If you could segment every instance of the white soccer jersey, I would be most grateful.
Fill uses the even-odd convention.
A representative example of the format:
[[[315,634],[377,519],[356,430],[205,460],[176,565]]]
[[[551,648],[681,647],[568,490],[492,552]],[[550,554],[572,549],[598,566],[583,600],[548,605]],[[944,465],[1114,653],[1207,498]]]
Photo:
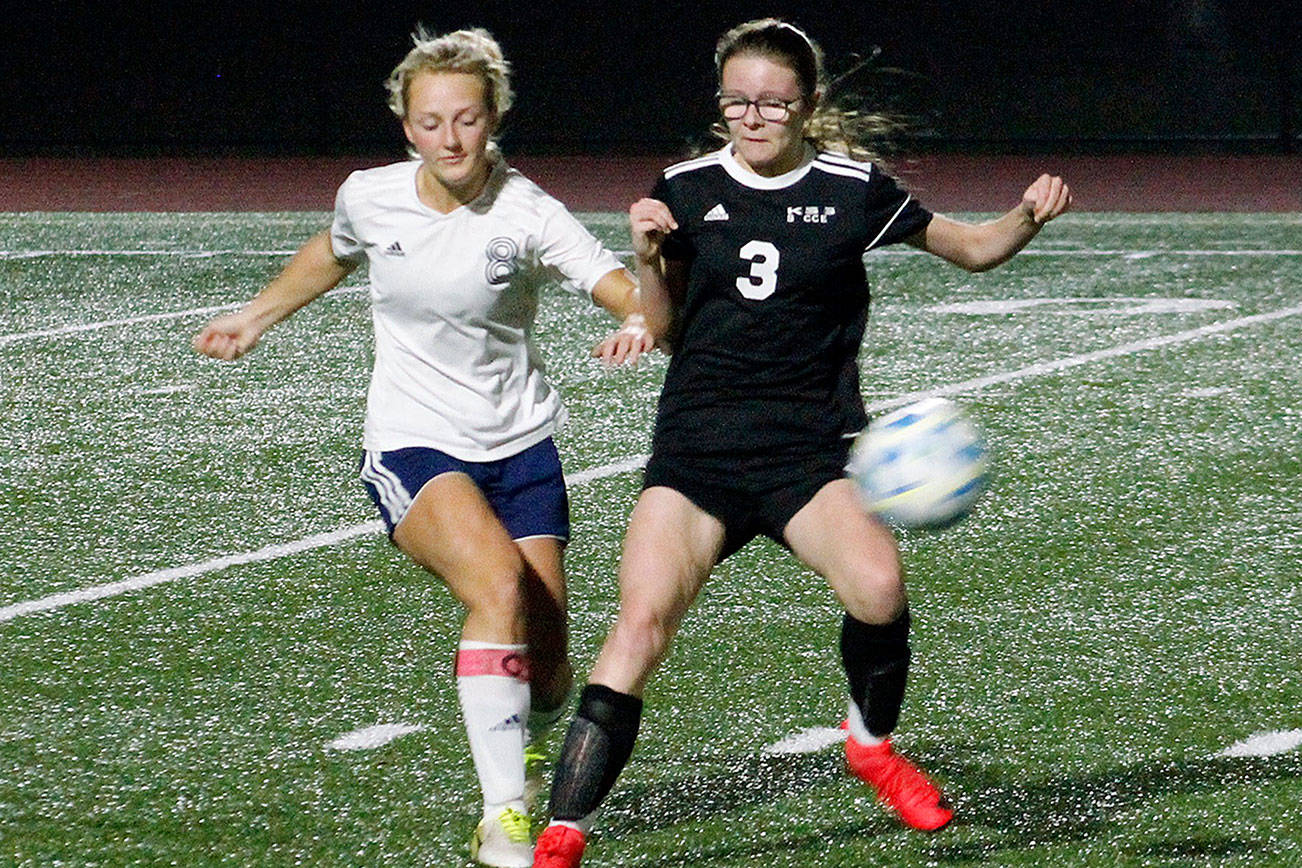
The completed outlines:
[[[434,447],[464,460],[485,461],[511,456],[548,437],[565,419],[559,395],[544,378],[544,366],[531,340],[540,286],[554,280],[589,294],[602,276],[623,266],[556,200],[499,159],[481,196],[446,215],[428,207],[418,199],[416,181],[420,160],[353,172],[338,190],[331,239],[335,256],[352,262],[369,261],[376,359],[368,394],[363,448],[384,451],[416,446]]]

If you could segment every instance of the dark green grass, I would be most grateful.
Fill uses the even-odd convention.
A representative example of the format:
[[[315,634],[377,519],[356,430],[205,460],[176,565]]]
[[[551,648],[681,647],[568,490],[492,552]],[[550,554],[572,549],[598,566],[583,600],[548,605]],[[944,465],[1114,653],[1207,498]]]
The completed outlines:
[[[1043,374],[1033,366],[1302,304],[1302,255],[1206,256],[1205,250],[1297,250],[1302,222],[1296,215],[1068,215],[1008,266],[977,277],[897,251],[869,258],[877,294],[862,359],[867,401],[1016,370],[1013,380],[958,396],[984,424],[996,457],[996,483],[970,520],[942,533],[901,536],[915,614],[915,666],[898,742],[944,782],[959,811],[954,826],[930,837],[902,830],[842,773],[837,748],[796,756],[766,756],[763,747],[805,728],[836,725],[845,702],[835,646],[840,613],[822,582],[769,542],[756,542],[718,568],[651,689],[638,751],[609,801],[584,863],[595,866],[1126,865],[1302,865],[1302,751],[1249,759],[1217,758],[1219,751],[1257,731],[1302,729],[1301,411],[1299,316]],[[375,535],[0,623],[0,865],[461,865],[479,805],[449,671],[460,615],[444,590]],[[248,551],[374,520],[354,473],[369,355],[369,318],[363,293],[334,294],[303,310],[237,365],[199,359],[187,347],[204,314],[41,336],[31,332],[227,304],[255,292],[324,215],[0,215],[0,549],[5,561],[0,607]],[[586,353],[609,325],[579,300],[554,292],[544,305],[538,335],[572,417],[559,442],[571,474],[645,453],[663,360],[605,373]],[[639,478],[629,471],[573,487],[575,538],[570,553],[575,661],[587,668],[615,611],[618,546]],[[398,722],[424,727],[379,749],[340,753],[326,743],[361,726]],[[1092,298],[984,316],[933,311],[940,302]],[[1228,307],[1138,314],[1127,298],[1222,300]],[[616,247],[627,247],[619,215],[584,217]]]

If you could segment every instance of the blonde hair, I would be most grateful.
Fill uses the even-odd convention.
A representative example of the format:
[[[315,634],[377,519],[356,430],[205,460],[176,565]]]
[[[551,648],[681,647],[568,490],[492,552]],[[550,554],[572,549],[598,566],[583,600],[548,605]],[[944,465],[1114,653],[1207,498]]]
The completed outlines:
[[[761,56],[788,67],[795,73],[806,100],[821,95],[804,130],[804,138],[819,150],[837,152],[858,160],[880,162],[881,156],[878,150],[887,134],[901,129],[901,123],[883,114],[865,113],[836,106],[829,98],[822,48],[802,30],[778,18],[763,18],[746,22],[727,31],[717,42],[715,56],[716,71],[720,81],[725,63],[734,56]],[[711,132],[725,140],[731,139],[726,124],[716,123]]]
[[[414,46],[390,74],[385,83],[388,94],[388,105],[400,120],[406,120],[410,82],[417,74],[425,72],[439,73],[443,72],[462,73],[479,76],[484,84],[486,104],[499,122],[512,105],[513,95],[510,83],[510,66],[497,42],[488,31],[480,28],[458,30],[440,36],[428,33],[421,25],[411,36]]]

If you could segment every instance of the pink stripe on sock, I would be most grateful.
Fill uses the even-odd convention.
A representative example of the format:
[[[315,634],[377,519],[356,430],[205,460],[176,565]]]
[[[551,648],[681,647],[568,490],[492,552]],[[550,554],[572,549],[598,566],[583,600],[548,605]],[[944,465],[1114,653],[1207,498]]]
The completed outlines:
[[[528,656],[514,650],[494,649],[462,649],[457,652],[455,664],[455,676],[501,676],[513,678],[519,681],[528,682],[530,674]]]

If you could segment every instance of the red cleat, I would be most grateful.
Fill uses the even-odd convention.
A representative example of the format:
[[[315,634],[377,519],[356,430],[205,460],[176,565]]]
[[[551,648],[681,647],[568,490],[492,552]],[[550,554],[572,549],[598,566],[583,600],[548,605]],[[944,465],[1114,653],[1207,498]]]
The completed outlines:
[[[550,825],[540,835],[537,840],[533,864],[534,868],[578,868],[586,843],[585,835],[580,831],[572,827],[563,825]]]
[[[873,787],[879,800],[895,811],[904,824],[919,830],[932,831],[942,828],[952,820],[953,812],[942,794],[923,773],[908,760],[894,751],[889,739],[877,745],[863,745],[849,735],[845,748],[848,767],[853,774]]]

